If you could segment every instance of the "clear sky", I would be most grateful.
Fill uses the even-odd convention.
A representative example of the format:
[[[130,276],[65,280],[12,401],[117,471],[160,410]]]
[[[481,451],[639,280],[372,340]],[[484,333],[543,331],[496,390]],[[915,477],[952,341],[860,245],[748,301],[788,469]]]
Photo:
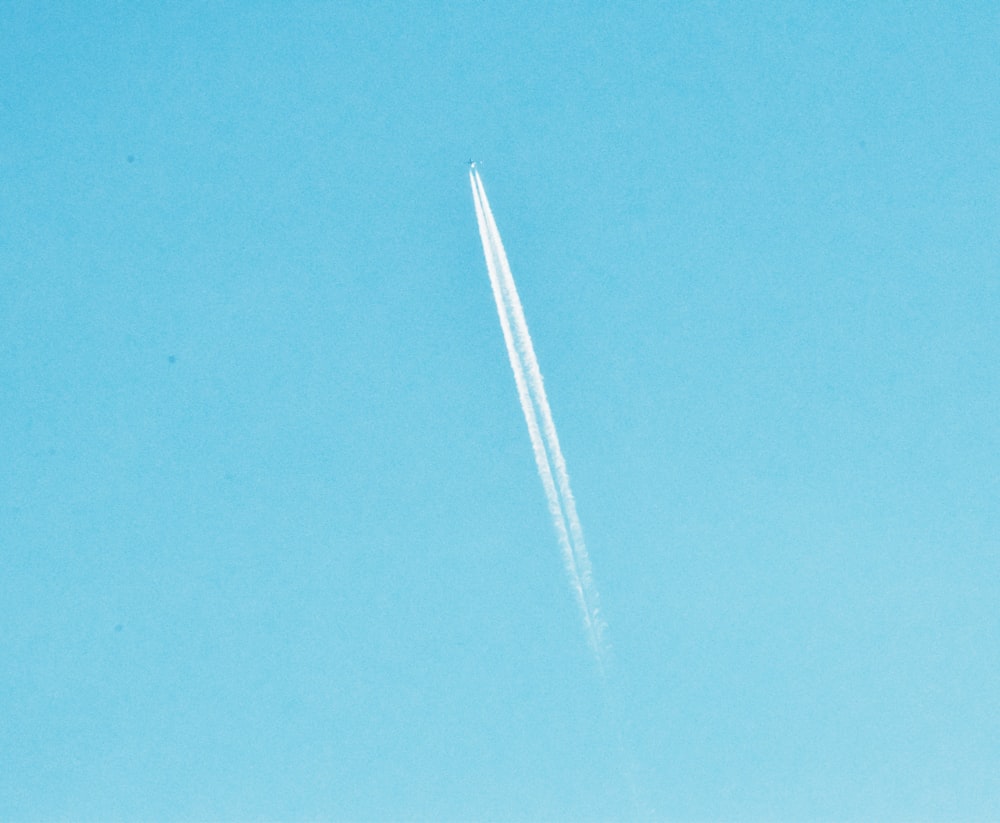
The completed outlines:
[[[569,821],[573,820],[804,821],[1000,820],[1000,17],[995,3],[230,3],[0,3],[0,820]],[[492,302],[464,162],[478,159],[534,337],[588,543],[613,647],[610,712],[558,554]]]

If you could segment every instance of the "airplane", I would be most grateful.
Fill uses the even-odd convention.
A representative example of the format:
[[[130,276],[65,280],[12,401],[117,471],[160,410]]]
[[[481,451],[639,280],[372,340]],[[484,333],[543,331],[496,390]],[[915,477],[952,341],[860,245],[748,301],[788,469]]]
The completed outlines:
[[[477,161],[470,159],[467,163],[471,170],[472,169],[476,169]]]

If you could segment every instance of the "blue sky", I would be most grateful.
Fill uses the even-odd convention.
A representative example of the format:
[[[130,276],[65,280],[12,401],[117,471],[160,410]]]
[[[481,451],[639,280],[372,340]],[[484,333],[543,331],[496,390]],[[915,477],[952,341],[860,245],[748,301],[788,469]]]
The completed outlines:
[[[981,820],[1000,818],[1000,333],[1000,50],[1000,16],[991,3],[749,4],[596,4],[0,4],[0,817],[6,820],[628,820]],[[528,316],[586,534],[614,649],[610,712],[561,565],[493,308],[464,161],[478,159]]]

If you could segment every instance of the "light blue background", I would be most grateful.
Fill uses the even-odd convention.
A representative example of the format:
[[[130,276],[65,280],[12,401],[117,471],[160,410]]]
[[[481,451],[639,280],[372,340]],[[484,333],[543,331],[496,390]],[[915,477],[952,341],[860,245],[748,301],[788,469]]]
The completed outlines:
[[[0,818],[7,820],[607,820],[979,820],[1000,818],[1000,265],[1000,17],[993,3],[363,4],[51,4],[0,4]],[[563,443],[610,628],[619,721],[608,714],[544,506],[488,286],[464,161],[478,159],[521,291]]]

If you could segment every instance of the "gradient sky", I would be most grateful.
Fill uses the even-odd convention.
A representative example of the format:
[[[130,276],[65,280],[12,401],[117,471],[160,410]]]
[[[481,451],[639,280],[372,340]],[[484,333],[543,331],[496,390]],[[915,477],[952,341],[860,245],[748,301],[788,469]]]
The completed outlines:
[[[358,4],[1,3],[0,8],[0,818],[7,821],[92,820],[570,821],[575,820],[998,820],[1000,809],[1000,15],[993,3]],[[584,525],[614,652],[610,712],[569,590],[532,456],[490,293],[464,161],[478,159],[527,313]]]

